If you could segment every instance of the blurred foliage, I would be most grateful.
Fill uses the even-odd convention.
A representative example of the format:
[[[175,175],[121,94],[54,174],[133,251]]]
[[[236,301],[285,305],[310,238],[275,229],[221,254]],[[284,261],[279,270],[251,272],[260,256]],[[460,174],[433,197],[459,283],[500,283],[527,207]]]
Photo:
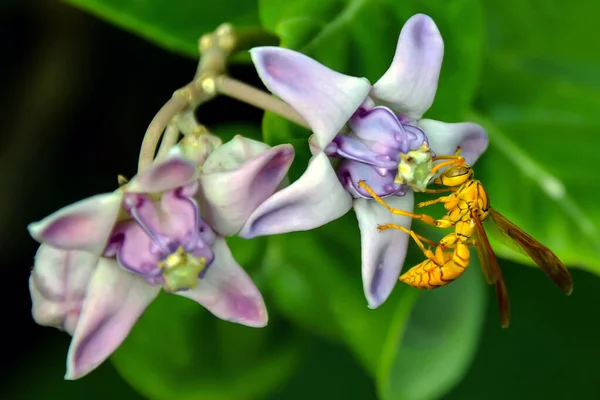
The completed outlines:
[[[494,206],[551,248],[568,264],[600,273],[599,253],[600,249],[600,211],[597,206],[594,183],[599,182],[589,160],[595,159],[595,142],[600,123],[596,118],[600,105],[600,75],[593,72],[600,68],[600,54],[589,50],[600,43],[594,27],[593,16],[600,11],[600,3],[580,0],[568,8],[555,1],[516,1],[512,7],[490,0],[485,3],[489,30],[484,71],[477,100],[477,108],[488,120],[483,122],[490,131],[491,147],[478,167],[482,172],[477,174],[486,184]],[[519,13],[508,11],[518,7]]]
[[[280,325],[275,317],[270,318],[270,329],[254,329],[219,320],[194,302],[184,298],[162,293],[142,316],[126,340],[112,357],[117,370],[137,390],[149,398],[171,400],[204,399],[208,400],[235,399],[251,399],[268,393],[291,375],[299,361],[304,343],[293,330],[284,324]]]
[[[179,0],[171,0],[167,2],[160,0],[65,0],[65,1],[94,14],[121,27],[156,43],[170,50],[196,58],[199,54],[198,47],[198,40],[203,33],[211,32],[222,23],[229,22],[238,27],[246,27],[258,25],[258,16],[256,0],[221,0],[217,3],[209,3],[201,1]]]
[[[600,280],[584,271],[574,271],[575,293],[566,300],[539,271],[502,260],[513,311],[511,329],[501,331],[491,288],[484,285],[476,260],[466,275],[446,288],[422,293],[400,284],[387,302],[377,310],[368,310],[363,296],[360,273],[360,244],[356,218],[351,214],[319,229],[246,242],[235,237],[230,240],[236,258],[248,269],[264,293],[271,316],[269,328],[258,330],[221,322],[188,300],[165,295],[153,304],[112,359],[118,371],[138,392],[151,399],[247,399],[269,395],[271,400],[303,398],[345,398],[398,400],[539,398],[550,399],[597,399],[600,395],[600,373],[596,365],[600,350],[596,345],[598,312],[593,309]],[[376,80],[390,65],[401,26],[413,13],[424,12],[434,17],[445,40],[445,57],[436,102],[426,117],[452,122],[467,119],[484,124],[491,137],[490,148],[474,168],[490,194],[493,206],[554,250],[567,264],[599,273],[600,218],[590,160],[594,160],[595,136],[600,124],[594,117],[600,107],[600,56],[590,41],[597,40],[594,24],[600,5],[590,0],[578,0],[568,6],[554,0],[453,0],[278,0],[203,2],[178,0],[167,3],[156,0],[71,0],[67,1],[176,52],[197,56],[197,38],[226,20],[243,27],[259,27],[281,38],[281,45],[304,52],[337,71]],[[290,176],[293,181],[302,173],[310,156],[306,142],[309,132],[267,112],[263,121],[263,138],[270,144],[290,142],[298,149]],[[58,377],[53,374],[38,385],[13,390],[9,398],[39,398],[39,393],[51,393]],[[84,380],[92,392],[106,382],[117,381],[114,371],[106,365]],[[214,127],[224,140],[236,133],[256,132],[256,127],[237,126]],[[529,264],[527,260],[495,240],[500,255]],[[411,248],[405,265],[410,266],[424,259],[417,249]],[[25,372],[34,377],[46,377],[41,367]],[[68,400],[69,389],[56,389]]]

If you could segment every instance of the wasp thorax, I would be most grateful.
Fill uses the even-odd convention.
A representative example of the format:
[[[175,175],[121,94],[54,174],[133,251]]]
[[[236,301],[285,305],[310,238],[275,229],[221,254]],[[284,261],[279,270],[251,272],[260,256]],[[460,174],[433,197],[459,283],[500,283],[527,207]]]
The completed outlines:
[[[433,165],[433,159],[431,151],[427,145],[424,144],[417,149],[404,154],[400,154],[401,161],[398,165],[398,171],[395,179],[395,183],[408,185],[417,191],[424,191],[434,174],[432,173]]]
[[[181,290],[192,289],[196,287],[199,278],[201,274],[205,269],[207,264],[205,257],[197,257],[191,254],[185,252],[184,248],[181,245],[176,251],[169,255],[157,265],[162,271],[162,275],[164,279],[164,289],[168,292],[174,292]]]

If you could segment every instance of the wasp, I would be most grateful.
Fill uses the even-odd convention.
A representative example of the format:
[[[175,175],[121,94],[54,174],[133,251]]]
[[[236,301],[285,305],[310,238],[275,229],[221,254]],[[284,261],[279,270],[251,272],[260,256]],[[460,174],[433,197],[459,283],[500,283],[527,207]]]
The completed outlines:
[[[510,311],[508,296],[502,273],[483,226],[484,221],[493,225],[514,243],[539,266],[544,273],[567,295],[571,294],[573,286],[572,278],[564,265],[552,251],[517,226],[489,205],[488,195],[481,182],[474,179],[474,171],[460,154],[460,147],[455,155],[434,157],[433,161],[446,160],[434,166],[432,170],[434,174],[442,168],[448,167],[432,182],[444,188],[421,190],[430,193],[450,193],[445,196],[418,204],[419,208],[442,202],[447,212],[440,220],[425,214],[416,214],[393,208],[386,203],[363,181],[358,182],[373,198],[385,207],[393,214],[410,217],[439,228],[454,228],[453,232],[442,238],[438,244],[402,226],[394,224],[385,224],[377,226],[380,231],[392,228],[401,230],[410,235],[428,259],[412,268],[401,276],[400,280],[414,287],[425,289],[432,289],[446,285],[458,278],[469,267],[470,255],[469,247],[476,248],[487,283],[495,285],[502,327],[509,327]],[[431,245],[429,249],[425,248],[423,242]]]

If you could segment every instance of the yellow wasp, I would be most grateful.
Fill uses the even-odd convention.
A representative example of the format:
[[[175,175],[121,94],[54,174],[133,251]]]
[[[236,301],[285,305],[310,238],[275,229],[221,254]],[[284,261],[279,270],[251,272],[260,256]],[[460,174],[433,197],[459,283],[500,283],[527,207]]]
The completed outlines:
[[[419,208],[442,202],[447,212],[441,219],[435,220],[430,215],[416,214],[393,208],[384,202],[363,180],[358,184],[369,192],[372,197],[394,214],[406,216],[421,220],[427,224],[442,228],[454,227],[454,231],[443,238],[438,244],[399,225],[391,224],[378,225],[380,231],[391,228],[402,230],[411,236],[428,259],[401,275],[400,280],[414,287],[425,289],[432,289],[446,285],[460,276],[468,268],[470,256],[469,246],[476,247],[484,274],[488,283],[496,285],[496,289],[502,327],[508,327],[510,316],[508,296],[501,271],[482,224],[491,216],[491,221],[507,236],[519,246],[566,295],[571,294],[573,285],[571,276],[563,264],[553,252],[518,227],[489,205],[489,198],[481,182],[473,179],[473,170],[460,155],[460,147],[455,155],[433,157],[433,161],[446,160],[433,167],[432,174],[444,167],[449,167],[432,183],[446,187],[439,189],[423,189],[429,193],[449,193],[451,194],[418,204]],[[430,249],[426,249],[422,242],[426,242],[435,248],[435,252]]]

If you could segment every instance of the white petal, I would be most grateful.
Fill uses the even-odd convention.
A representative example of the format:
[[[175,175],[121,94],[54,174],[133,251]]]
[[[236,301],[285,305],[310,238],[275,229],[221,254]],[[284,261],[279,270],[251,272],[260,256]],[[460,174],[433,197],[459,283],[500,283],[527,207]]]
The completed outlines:
[[[465,157],[469,165],[473,165],[488,147],[489,138],[484,128],[477,124],[468,122],[460,123],[447,123],[426,119],[421,119],[417,124],[425,133],[429,141],[430,147],[436,155],[454,155],[459,145],[462,150],[461,155]]]
[[[38,222],[29,225],[28,229],[32,237],[42,243],[46,243],[58,249],[87,251],[97,255],[102,254],[112,231],[121,207],[123,192],[117,192],[93,196],[65,207]]]
[[[434,21],[429,17],[423,14],[417,14],[410,18],[403,27],[399,38],[394,58],[390,67],[382,77],[376,82],[371,92],[372,96],[392,108],[395,112],[403,114],[412,119],[419,119],[432,105],[436,91],[443,58],[444,46],[442,37]]]
[[[147,307],[159,293],[160,286],[151,286],[141,277],[121,269],[115,260],[101,258],[95,270],[87,290],[86,296],[67,356],[67,371],[65,379],[72,380],[80,378],[87,374],[97,367],[109,357],[125,339],[133,326]]]
[[[276,47],[258,47],[251,50],[251,55],[258,73],[266,87],[273,93],[282,99],[298,112],[308,123],[314,132],[319,145],[324,148],[342,128],[347,121],[367,97],[371,86],[367,79],[344,75],[330,69],[311,58],[301,53],[287,49]]]
[[[263,203],[251,214],[239,235],[246,238],[290,232],[310,230],[332,221],[344,215],[352,206],[351,196],[342,186],[328,158],[323,152],[311,159],[306,171],[296,182],[274,194]]]
[[[72,335],[78,321],[82,304],[84,300],[88,284],[98,260],[98,256],[86,252],[61,250],[42,244],[37,251],[29,282],[30,293],[32,300],[32,314],[35,322],[41,325],[54,327],[63,330]]]
[[[237,135],[229,141],[215,149],[207,158],[202,168],[203,174],[210,173],[229,171],[235,170],[252,158],[263,153],[268,150],[270,146],[262,142],[246,138],[240,135]]]
[[[406,256],[409,239],[409,235],[397,229],[388,229],[379,233],[377,226],[388,223],[400,225],[410,230],[412,219],[408,217],[394,215],[376,201],[368,199],[356,199],[353,204],[357,217],[361,234],[362,272],[364,291],[370,308],[377,308],[389,297],[398,280]],[[391,207],[410,212],[414,210],[414,199],[412,191],[408,191],[404,197],[388,196],[385,200]]]
[[[236,262],[223,238],[218,238],[212,248],[215,254],[214,260],[203,278],[198,281],[198,286],[194,289],[175,293],[195,301],[207,308],[210,312],[221,319],[253,327],[262,327],[266,325],[268,320],[266,308],[262,296],[250,277]]]
[[[235,164],[235,169],[203,173],[200,177],[200,189],[197,197],[201,207],[202,215],[212,228],[224,236],[229,236],[238,232],[254,210],[276,191],[285,176],[294,158],[294,148],[290,145],[285,144],[263,150],[262,154],[245,160],[241,163],[233,162],[227,157],[222,158],[224,166],[230,163]],[[225,145],[212,154],[210,158],[222,149]],[[228,153],[223,152],[219,154],[227,156]]]

